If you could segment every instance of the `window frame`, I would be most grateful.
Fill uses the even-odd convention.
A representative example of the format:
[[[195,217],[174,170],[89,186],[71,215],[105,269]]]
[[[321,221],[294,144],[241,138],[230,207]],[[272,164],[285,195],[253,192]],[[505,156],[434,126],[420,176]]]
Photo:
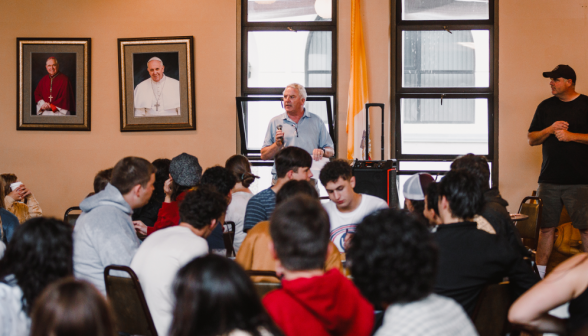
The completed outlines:
[[[261,150],[252,149],[248,149],[247,144],[247,139],[246,122],[245,117],[248,112],[243,105],[244,102],[254,102],[269,101],[280,102],[282,101],[281,97],[236,97],[237,111],[237,116],[240,130],[246,130],[244,131],[240,131],[239,134],[241,145],[241,149],[240,154],[244,155],[250,160],[261,161]],[[326,106],[328,123],[327,127],[329,132],[329,135],[334,142],[334,135],[336,131],[330,97],[307,97],[307,101],[324,102]],[[267,161],[266,163],[262,165],[268,165]],[[269,165],[271,165],[270,161]]]
[[[391,46],[391,76],[392,80],[391,93],[392,118],[394,122],[392,144],[394,158],[400,161],[453,161],[458,155],[416,154],[402,154],[402,132],[400,100],[408,98],[484,98],[488,99],[488,154],[484,156],[492,163],[492,185],[498,185],[498,132],[497,128],[498,122],[498,53],[497,0],[488,0],[489,18],[485,20],[402,20],[402,0],[391,0],[392,37]],[[451,87],[447,88],[439,87],[432,88],[402,87],[403,72],[402,63],[403,52],[402,48],[403,40],[402,35],[403,31],[447,30],[451,31],[456,30],[487,30],[489,34],[489,87]],[[406,172],[399,171],[399,174],[414,174],[414,171]],[[431,173],[437,173],[432,171],[424,171]]]
[[[332,97],[332,112],[334,134],[331,135],[336,149],[338,142],[337,112],[338,54],[338,36],[337,32],[338,16],[338,0],[332,0],[332,16],[331,21],[304,21],[300,22],[286,21],[264,22],[248,22],[248,0],[241,0],[241,55],[240,92],[242,97],[246,97],[254,95],[281,96],[285,87],[258,87],[252,88],[248,87],[248,33],[252,31],[275,31],[279,32],[292,31],[330,31],[332,40],[331,88],[320,88],[305,87],[308,97],[319,96],[327,96]],[[246,147],[246,144],[241,144],[241,148]]]
[[[396,157],[398,161],[452,161],[459,155],[433,154],[402,154],[401,113],[400,103],[401,99],[411,98],[414,99],[422,98],[433,99],[440,99],[440,94],[415,93],[417,94],[399,94],[395,97],[396,123]],[[493,96],[487,93],[483,94],[478,93],[474,94],[443,94],[443,99],[452,99],[467,98],[471,99],[480,98],[488,99],[488,154],[485,155],[488,160],[493,162],[494,154],[494,128],[493,117],[494,105]]]
[[[337,28],[338,19],[337,0],[331,0],[332,4],[332,16],[331,21],[304,21],[300,22],[290,21],[260,22],[248,22],[248,0],[242,0],[241,5],[241,91],[242,96],[253,95],[282,95],[284,87],[252,88],[248,87],[248,32],[253,31],[331,31],[332,41],[332,53],[331,78],[332,84],[330,88],[310,88],[305,86],[308,96],[314,96],[318,95],[329,96],[333,96],[335,103],[337,100],[337,71],[338,67],[337,56],[337,47],[338,43]],[[333,110],[336,111],[336,106]]]

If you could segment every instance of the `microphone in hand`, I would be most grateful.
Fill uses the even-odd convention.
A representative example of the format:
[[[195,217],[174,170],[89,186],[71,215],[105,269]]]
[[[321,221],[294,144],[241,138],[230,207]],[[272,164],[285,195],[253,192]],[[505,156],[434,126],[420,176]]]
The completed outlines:
[[[284,142],[284,140],[283,135],[276,138],[276,143],[279,147],[283,146]],[[282,131],[282,125],[281,124],[276,126],[278,131]]]

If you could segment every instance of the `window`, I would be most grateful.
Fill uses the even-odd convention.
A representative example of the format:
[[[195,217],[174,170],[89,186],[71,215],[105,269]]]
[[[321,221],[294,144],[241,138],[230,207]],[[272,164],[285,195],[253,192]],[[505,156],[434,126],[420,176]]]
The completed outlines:
[[[494,0],[394,0],[396,10],[393,18],[396,38],[393,53],[395,59],[393,100],[396,128],[395,136],[396,142],[395,154],[399,164],[399,174],[408,175],[423,171],[435,175],[458,156],[469,153],[485,155],[490,163],[495,160],[494,128],[496,112],[495,99],[496,75],[494,53]],[[492,164],[494,183],[496,183],[496,164]],[[407,177],[400,176],[401,182]]]
[[[267,128],[269,120],[276,115],[284,113],[279,101],[285,86],[295,82],[304,85],[309,98],[305,104],[305,108],[321,117],[336,146],[336,126],[329,126],[329,120],[336,120],[335,114],[336,92],[337,0],[242,0],[241,35],[241,99],[237,100],[244,128],[241,135],[241,153],[248,156],[257,174],[262,177],[257,183],[263,181],[267,186],[252,186],[259,191],[269,186],[269,178],[272,162],[260,161],[259,154]],[[325,103],[325,99],[330,102],[330,107]]]

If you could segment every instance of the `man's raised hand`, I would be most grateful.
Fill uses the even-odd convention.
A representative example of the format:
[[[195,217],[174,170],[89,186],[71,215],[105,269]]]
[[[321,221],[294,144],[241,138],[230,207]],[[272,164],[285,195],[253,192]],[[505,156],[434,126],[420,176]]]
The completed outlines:
[[[563,130],[567,131],[569,126],[569,123],[565,121],[557,121],[552,124],[553,132],[554,135],[556,131]]]

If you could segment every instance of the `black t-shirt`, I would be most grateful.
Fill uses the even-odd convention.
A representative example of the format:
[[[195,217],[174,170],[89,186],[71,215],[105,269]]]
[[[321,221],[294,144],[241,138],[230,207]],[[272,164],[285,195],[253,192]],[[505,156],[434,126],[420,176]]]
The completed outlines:
[[[579,142],[560,142],[552,133],[542,144],[543,161],[538,183],[567,184],[588,184],[588,145],[577,143]],[[550,126],[557,121],[565,121],[569,123],[568,131],[574,133],[588,133],[588,97],[582,94],[571,102],[564,102],[555,96],[547,99],[540,103],[536,111],[530,126],[528,132],[540,131]]]

